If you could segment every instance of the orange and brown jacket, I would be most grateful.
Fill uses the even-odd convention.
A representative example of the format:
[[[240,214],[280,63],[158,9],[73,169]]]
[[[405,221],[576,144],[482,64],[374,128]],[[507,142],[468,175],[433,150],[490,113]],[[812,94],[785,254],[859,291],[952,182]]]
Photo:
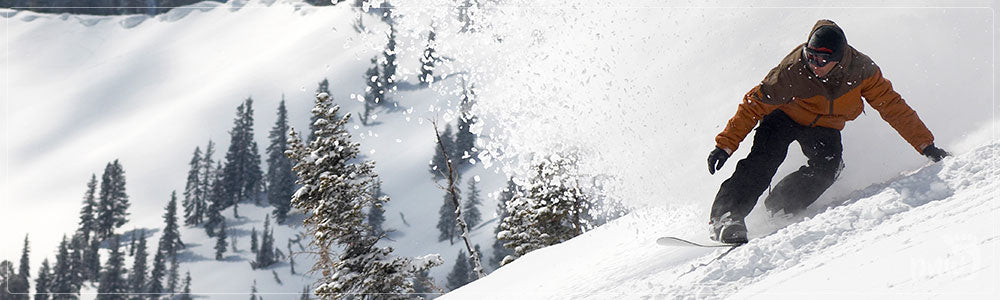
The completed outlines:
[[[847,122],[855,119],[863,112],[864,106],[862,99],[866,100],[901,136],[919,152],[934,141],[933,136],[911,107],[893,89],[889,80],[884,78],[878,66],[867,56],[850,46],[846,48],[843,58],[825,78],[817,78],[808,67],[803,57],[804,44],[797,47],[769,72],[762,82],[748,92],[725,128],[716,138],[716,146],[733,152],[761,118],[779,108],[800,125],[817,126],[842,130]],[[822,26],[838,26],[830,20],[820,20],[813,28],[810,35]]]

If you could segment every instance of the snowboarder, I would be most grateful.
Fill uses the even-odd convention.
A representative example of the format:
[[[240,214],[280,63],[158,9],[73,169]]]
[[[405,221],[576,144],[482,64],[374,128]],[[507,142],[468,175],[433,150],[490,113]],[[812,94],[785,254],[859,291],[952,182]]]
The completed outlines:
[[[771,214],[799,212],[815,201],[836,179],[843,168],[841,134],[846,122],[853,120],[863,112],[865,100],[918,152],[936,162],[950,154],[934,145],[934,137],[914,111],[892,88],[890,81],[884,78],[878,66],[867,56],[849,45],[841,28],[831,20],[819,20],[810,32],[806,43],[799,45],[768,73],[761,83],[750,90],[725,128],[715,139],[716,147],[708,157],[709,173],[715,174],[759,121],[750,152],[746,158],[739,161],[732,176],[722,183],[713,204],[710,219],[711,239],[726,243],[747,243],[745,219],[769,184],[786,155],[791,141],[797,141],[809,162],[798,170],[786,176],[774,186],[764,203]]]

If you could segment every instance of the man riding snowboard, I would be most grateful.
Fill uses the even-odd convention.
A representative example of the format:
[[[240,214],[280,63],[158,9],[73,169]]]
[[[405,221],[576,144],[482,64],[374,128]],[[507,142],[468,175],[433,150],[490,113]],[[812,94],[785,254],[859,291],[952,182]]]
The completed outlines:
[[[857,118],[864,109],[863,98],[910,144],[920,153],[936,162],[950,154],[934,145],[934,137],[917,115],[893,89],[878,67],[870,58],[849,45],[841,28],[829,20],[819,20],[810,32],[807,42],[795,48],[756,86],[746,94],[735,115],[716,138],[716,147],[708,157],[709,172],[713,174],[721,167],[751,130],[758,124],[750,152],[746,158],[739,161],[732,176],[723,182],[713,204],[710,221],[711,239],[726,243],[747,243],[747,232],[744,220],[767,187],[786,155],[791,142],[797,140],[809,162],[797,171],[786,176],[774,186],[764,203],[772,214],[777,212],[794,213],[805,209],[833,184],[843,167],[841,134],[846,122]]]

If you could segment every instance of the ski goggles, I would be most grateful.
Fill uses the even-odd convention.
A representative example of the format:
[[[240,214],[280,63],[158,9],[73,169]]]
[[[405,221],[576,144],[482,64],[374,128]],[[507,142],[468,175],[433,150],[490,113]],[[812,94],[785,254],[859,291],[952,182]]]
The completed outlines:
[[[825,48],[815,49],[807,46],[804,50],[806,59],[809,64],[819,67],[823,67],[833,61],[833,51]]]

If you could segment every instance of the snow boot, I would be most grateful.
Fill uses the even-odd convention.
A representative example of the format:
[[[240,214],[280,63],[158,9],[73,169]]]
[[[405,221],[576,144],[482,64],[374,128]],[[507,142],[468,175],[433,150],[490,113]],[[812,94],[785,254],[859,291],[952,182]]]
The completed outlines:
[[[742,218],[736,219],[730,217],[729,213],[728,213],[719,218],[712,218],[710,221],[710,238],[715,241],[730,244],[744,244],[748,242],[747,235],[747,229],[744,221]]]

